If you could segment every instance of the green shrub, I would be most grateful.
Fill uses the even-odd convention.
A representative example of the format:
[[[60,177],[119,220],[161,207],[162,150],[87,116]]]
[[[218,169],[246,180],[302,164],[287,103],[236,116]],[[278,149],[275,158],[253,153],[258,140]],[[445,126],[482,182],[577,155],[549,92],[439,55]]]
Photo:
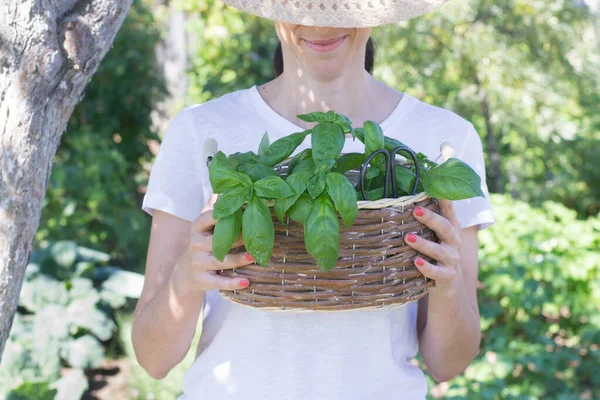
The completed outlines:
[[[105,348],[112,342],[120,340],[113,311],[124,306],[129,298],[138,298],[143,284],[143,275],[104,265],[110,259],[107,254],[79,246],[70,241],[59,241],[45,246],[31,255],[19,301],[18,309],[3,357],[3,367],[0,371],[0,393],[8,393],[7,399],[39,399],[52,398],[54,391],[58,399],[79,399],[88,386],[83,370],[99,367],[106,354]],[[61,377],[61,369],[64,365],[73,369]]]
[[[175,4],[188,13],[187,30],[192,33],[198,45],[190,56],[191,65],[187,74],[190,84],[187,103],[204,102],[236,90],[263,83],[274,77],[272,61],[278,40],[273,22],[266,19],[253,16],[226,6],[223,2],[215,0],[176,0]]]
[[[600,398],[600,377],[597,373],[600,357],[600,220],[597,216],[586,221],[576,220],[576,213],[557,203],[547,202],[540,208],[534,208],[505,196],[492,195],[496,224],[480,234],[480,279],[482,286],[479,294],[483,339],[480,354],[464,375],[453,380],[446,394],[448,398],[483,399]]]

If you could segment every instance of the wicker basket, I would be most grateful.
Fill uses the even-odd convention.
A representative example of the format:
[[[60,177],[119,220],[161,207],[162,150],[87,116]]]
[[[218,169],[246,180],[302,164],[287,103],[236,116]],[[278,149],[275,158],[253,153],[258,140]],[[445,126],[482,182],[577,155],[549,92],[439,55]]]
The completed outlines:
[[[272,257],[268,266],[252,265],[236,269],[218,271],[223,275],[231,277],[244,277],[249,279],[250,285],[244,289],[219,292],[224,296],[235,303],[271,311],[287,310],[300,311],[332,311],[397,307],[417,300],[426,295],[429,288],[435,285],[434,281],[423,276],[414,265],[414,259],[419,256],[428,261],[433,261],[428,257],[418,253],[404,242],[404,235],[413,232],[424,238],[437,242],[438,238],[432,230],[414,219],[412,211],[416,205],[438,212],[437,202],[424,192],[419,194],[395,199],[388,198],[375,201],[358,201],[359,211],[355,222],[349,229],[343,229],[340,220],[340,255],[336,267],[327,272],[321,271],[305,248],[303,226],[287,218],[285,223],[279,223],[271,206],[271,212],[275,228],[275,239]],[[285,164],[279,172],[285,176]]]
[[[272,212],[275,229],[275,244],[268,268],[256,265],[219,272],[230,277],[244,277],[249,279],[251,285],[241,290],[219,292],[224,296],[239,304],[271,310],[314,310],[321,311],[395,307],[420,299],[435,283],[421,274],[413,262],[417,255],[431,262],[430,258],[418,253],[404,242],[404,235],[412,231],[424,238],[434,241],[438,240],[433,231],[413,218],[412,211],[416,205],[437,211],[437,203],[425,193],[415,196],[377,201],[360,201],[357,219],[352,227],[340,230],[340,257],[336,266],[328,272],[323,272],[316,266],[315,260],[305,251],[303,225],[290,220],[280,223]]]

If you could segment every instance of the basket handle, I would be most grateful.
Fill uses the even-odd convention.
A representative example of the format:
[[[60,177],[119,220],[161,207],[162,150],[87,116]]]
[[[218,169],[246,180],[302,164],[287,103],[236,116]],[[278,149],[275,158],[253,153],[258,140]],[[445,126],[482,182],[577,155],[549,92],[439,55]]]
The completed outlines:
[[[364,181],[366,176],[366,172],[369,164],[374,157],[380,154],[384,155],[386,159],[386,170],[384,178],[384,198],[388,198],[389,188],[389,182],[390,160],[390,156],[389,152],[385,149],[379,149],[370,154],[361,167],[359,183],[360,187],[361,194],[364,200],[367,200],[365,189]]]
[[[208,166],[209,166],[211,161],[218,151],[218,145],[217,141],[213,138],[207,138],[204,143],[203,148],[203,158]]]
[[[369,155],[361,167],[359,183],[361,194],[364,200],[367,200],[364,181],[366,176],[366,172],[369,164],[376,155],[383,154],[386,159],[386,170],[384,178],[384,198],[388,198],[389,192],[390,178],[391,176],[392,194],[393,198],[397,198],[398,194],[396,178],[395,163],[395,157],[397,153],[403,151],[408,153],[415,165],[415,181],[411,195],[415,195],[416,193],[420,177],[420,167],[415,153],[408,146],[399,146],[394,148],[391,153],[386,150],[388,149],[380,149],[375,151]]]
[[[408,153],[413,162],[415,166],[415,180],[411,194],[411,195],[415,195],[418,187],[420,176],[420,168],[417,157],[413,150],[412,150],[406,146],[398,146],[392,150],[390,156],[392,165],[391,170],[393,193],[394,198],[398,198],[395,166],[395,157],[398,152],[403,151]]]

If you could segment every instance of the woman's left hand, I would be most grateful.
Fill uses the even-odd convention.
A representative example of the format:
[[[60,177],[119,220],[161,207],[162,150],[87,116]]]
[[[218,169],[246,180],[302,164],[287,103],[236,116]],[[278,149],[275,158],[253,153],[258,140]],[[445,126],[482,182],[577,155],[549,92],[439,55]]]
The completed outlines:
[[[452,295],[456,294],[464,283],[460,264],[461,228],[454,212],[452,202],[448,200],[438,200],[440,215],[423,207],[415,207],[413,214],[416,219],[434,231],[440,240],[440,244],[420,237],[412,232],[405,236],[405,243],[421,253],[435,259],[437,263],[433,264],[419,257],[415,258],[415,264],[421,273],[428,278],[435,280],[437,286],[431,290]]]

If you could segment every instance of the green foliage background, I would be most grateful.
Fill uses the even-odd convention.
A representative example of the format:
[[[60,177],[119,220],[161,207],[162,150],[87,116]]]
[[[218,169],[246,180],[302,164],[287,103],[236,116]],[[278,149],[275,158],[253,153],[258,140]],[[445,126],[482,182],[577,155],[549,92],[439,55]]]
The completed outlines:
[[[450,2],[437,12],[397,25],[374,28],[373,35],[377,50],[374,75],[388,84],[432,104],[451,109],[474,123],[483,141],[488,177],[497,224],[480,234],[480,307],[484,336],[481,353],[465,374],[439,387],[429,378],[432,397],[475,399],[600,398],[600,382],[596,370],[600,362],[600,217],[600,172],[595,163],[600,157],[600,48],[598,20],[582,1],[469,0]],[[149,128],[151,107],[165,95],[165,85],[155,67],[154,47],[163,35],[162,8],[151,10],[149,1],[138,0],[72,117],[55,159],[35,246],[41,248],[50,241],[66,240],[107,253],[111,264],[143,272],[151,219],[139,208],[152,157],[147,141],[161,139]],[[272,58],[277,40],[272,22],[230,10],[217,0],[172,0],[188,17],[187,27],[198,45],[192,50],[188,77],[191,83],[184,104],[203,102],[224,94],[272,79]],[[181,370],[159,386],[136,367],[131,385],[143,396],[175,397],[181,385]],[[12,398],[53,398],[50,387],[43,377],[32,375]],[[133,361],[132,348],[125,343],[124,350]],[[15,368],[27,361],[14,356]],[[130,339],[121,332],[124,343]]]
[[[471,0],[447,3],[441,10],[397,25],[373,28],[373,37],[377,51],[374,75],[388,84],[432,104],[451,109],[474,123],[482,138],[487,158],[489,188],[496,193],[509,192],[516,198],[538,205],[548,198],[564,203],[584,217],[596,214],[600,209],[597,175],[592,166],[600,151],[594,144],[600,137],[600,117],[597,111],[600,100],[600,49],[598,20],[582,3],[569,1]],[[202,102],[235,90],[272,80],[272,55],[278,40],[271,21],[246,15],[225,7],[221,2],[213,0],[196,1],[178,0],[177,4],[191,14],[189,29],[202,45],[196,54],[189,75],[192,82],[188,102]]]
[[[38,244],[48,240],[68,239],[110,254],[116,262],[139,271],[143,270],[150,221],[139,206],[142,196],[137,188],[145,184],[147,174],[142,167],[154,159],[147,143],[150,139],[161,140],[150,128],[150,114],[154,104],[166,94],[165,85],[157,69],[154,50],[162,32],[146,2],[136,1],[107,55],[85,91],[83,99],[74,111],[56,154],[43,206],[42,216],[36,238]]]
[[[600,45],[598,39],[598,20],[579,2],[566,1],[473,0],[449,3],[443,7],[444,11],[409,21],[398,27],[387,27],[375,33],[381,51],[379,75],[392,86],[405,88],[426,101],[451,109],[473,122],[482,138],[487,158],[488,185],[492,191],[499,193],[509,192],[516,198],[538,205],[548,199],[559,201],[577,210],[581,216],[595,215],[600,209],[597,182],[598,175],[588,168],[599,155],[598,146],[590,146],[600,138],[598,110],[600,82]]]
[[[509,196],[493,195],[492,201],[497,222],[495,226],[480,233],[480,282],[479,299],[483,337],[480,354],[466,372],[452,381],[446,394],[447,398],[482,399],[549,399],[600,398],[600,377],[597,373],[597,367],[600,363],[600,225],[600,218],[596,216],[585,221],[577,220],[575,212],[556,202],[544,202],[540,208],[535,208],[524,202],[512,200]]]

